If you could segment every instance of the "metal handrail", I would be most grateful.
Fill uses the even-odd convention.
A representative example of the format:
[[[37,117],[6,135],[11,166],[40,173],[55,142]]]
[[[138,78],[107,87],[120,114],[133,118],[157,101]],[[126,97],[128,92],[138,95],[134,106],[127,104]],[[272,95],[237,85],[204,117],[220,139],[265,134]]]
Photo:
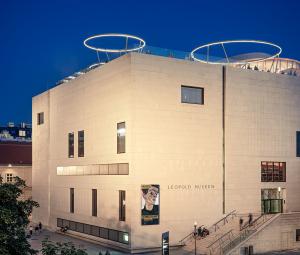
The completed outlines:
[[[224,234],[219,238],[212,243],[208,246],[207,247],[208,249],[212,249],[212,248],[215,244],[219,242],[219,245],[220,247],[223,242],[221,244],[219,241],[224,239],[226,236],[230,236],[230,234],[232,234],[233,229],[230,230]]]
[[[231,216],[236,216],[236,210],[233,210],[221,219],[219,220],[208,228],[209,232],[212,233],[213,231],[216,232],[218,227],[218,224],[221,222],[223,222],[223,225],[228,222],[227,219]],[[190,237],[193,236],[194,232],[193,230],[191,233],[190,233],[178,242],[181,243],[183,243],[185,241]]]
[[[222,251],[222,254],[224,254],[238,245],[248,237],[255,232],[256,232],[259,227],[269,220],[266,214],[263,214],[256,219],[250,224],[249,223],[241,229],[241,232],[236,236],[235,236],[233,240],[221,247]],[[262,220],[262,221],[259,220],[263,219]]]
[[[229,222],[228,221],[227,219],[231,216],[234,217],[232,216],[236,216],[236,210],[233,210],[224,217],[212,225],[208,230],[211,232],[213,231],[216,232],[216,230],[220,227],[217,225],[221,222],[223,222],[223,225],[226,225],[224,224]]]

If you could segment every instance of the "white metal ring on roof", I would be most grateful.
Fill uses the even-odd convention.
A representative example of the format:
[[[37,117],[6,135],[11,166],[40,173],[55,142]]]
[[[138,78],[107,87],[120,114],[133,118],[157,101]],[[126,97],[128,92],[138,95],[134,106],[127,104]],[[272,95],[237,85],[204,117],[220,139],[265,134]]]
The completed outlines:
[[[220,64],[224,65],[233,64],[237,65],[242,64],[252,63],[264,61],[270,59],[277,57],[281,54],[282,50],[282,48],[276,44],[264,41],[254,40],[231,40],[227,41],[223,41],[206,44],[193,49],[190,55],[193,60],[198,61],[203,63],[214,64]],[[255,44],[268,45],[273,47],[278,50],[277,51],[274,55],[265,57],[262,57],[258,59],[252,60],[246,60],[243,62],[230,62],[227,55],[224,45],[225,44],[232,44],[234,43],[251,43]],[[228,62],[225,62],[209,61],[209,59],[205,60],[200,59],[195,56],[195,53],[201,49],[206,48],[209,53],[209,47],[212,46],[216,46],[214,45],[219,45],[223,48],[227,61]]]
[[[143,39],[133,35],[125,34],[111,33],[107,33],[109,34],[101,34],[92,36],[84,40],[84,45],[88,48],[94,50],[98,52],[115,53],[120,53],[136,51],[141,49],[145,47],[146,43]],[[88,44],[89,41],[99,38],[103,38],[106,37],[122,37],[126,39],[126,44],[125,48],[121,49],[116,49],[104,48],[94,47]],[[128,39],[133,39],[138,41],[139,42],[139,46],[132,48],[127,48],[127,45]]]

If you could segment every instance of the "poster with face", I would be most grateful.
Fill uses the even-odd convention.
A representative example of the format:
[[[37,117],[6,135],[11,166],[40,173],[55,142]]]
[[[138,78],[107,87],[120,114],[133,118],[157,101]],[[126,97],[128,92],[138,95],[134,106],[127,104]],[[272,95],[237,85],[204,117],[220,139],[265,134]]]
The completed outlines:
[[[149,184],[147,185],[141,185],[141,194],[142,198],[141,209],[141,224],[144,225],[155,225],[159,224],[159,185],[153,184]]]

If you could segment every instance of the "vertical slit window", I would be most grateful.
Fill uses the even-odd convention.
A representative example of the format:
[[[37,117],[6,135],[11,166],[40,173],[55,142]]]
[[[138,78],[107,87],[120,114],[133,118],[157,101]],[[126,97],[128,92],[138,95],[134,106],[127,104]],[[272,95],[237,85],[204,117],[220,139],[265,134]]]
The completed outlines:
[[[125,122],[120,122],[122,123],[117,123],[117,153],[125,153],[125,135],[126,133]]]
[[[74,156],[74,133],[69,133],[68,136],[68,154],[69,158],[73,158]]]
[[[125,214],[126,208],[125,195],[125,191],[121,190],[119,192],[119,221],[125,221]]]
[[[300,157],[300,131],[297,131],[296,134],[296,156],[299,157]]]
[[[97,189],[92,189],[92,216],[93,216],[97,217]]]
[[[44,112],[41,112],[37,114],[37,124],[40,125],[44,123]]]
[[[84,131],[78,131],[78,157],[84,157]]]
[[[74,213],[74,188],[70,188],[70,213]]]

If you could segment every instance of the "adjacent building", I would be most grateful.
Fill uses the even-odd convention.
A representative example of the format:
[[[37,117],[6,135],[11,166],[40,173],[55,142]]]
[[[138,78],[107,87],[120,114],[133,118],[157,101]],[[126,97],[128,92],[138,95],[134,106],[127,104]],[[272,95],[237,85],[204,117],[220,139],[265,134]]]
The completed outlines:
[[[162,57],[148,54],[130,53],[34,97],[32,102],[33,150],[33,199],[39,202],[40,207],[34,210],[33,219],[53,229],[67,225],[73,233],[118,246],[133,252],[138,249],[160,247],[162,232],[170,231],[170,244],[174,245],[191,232],[195,221],[200,225],[208,226],[233,209],[241,213],[272,213],[300,211],[300,78],[297,76],[200,63],[181,59]]]
[[[17,126],[13,123],[8,123],[8,126],[0,126],[0,175],[3,182],[13,182],[15,177],[17,176],[25,180],[27,186],[24,191],[22,198],[31,198],[32,180],[32,155],[31,132],[31,125],[23,123]]]

